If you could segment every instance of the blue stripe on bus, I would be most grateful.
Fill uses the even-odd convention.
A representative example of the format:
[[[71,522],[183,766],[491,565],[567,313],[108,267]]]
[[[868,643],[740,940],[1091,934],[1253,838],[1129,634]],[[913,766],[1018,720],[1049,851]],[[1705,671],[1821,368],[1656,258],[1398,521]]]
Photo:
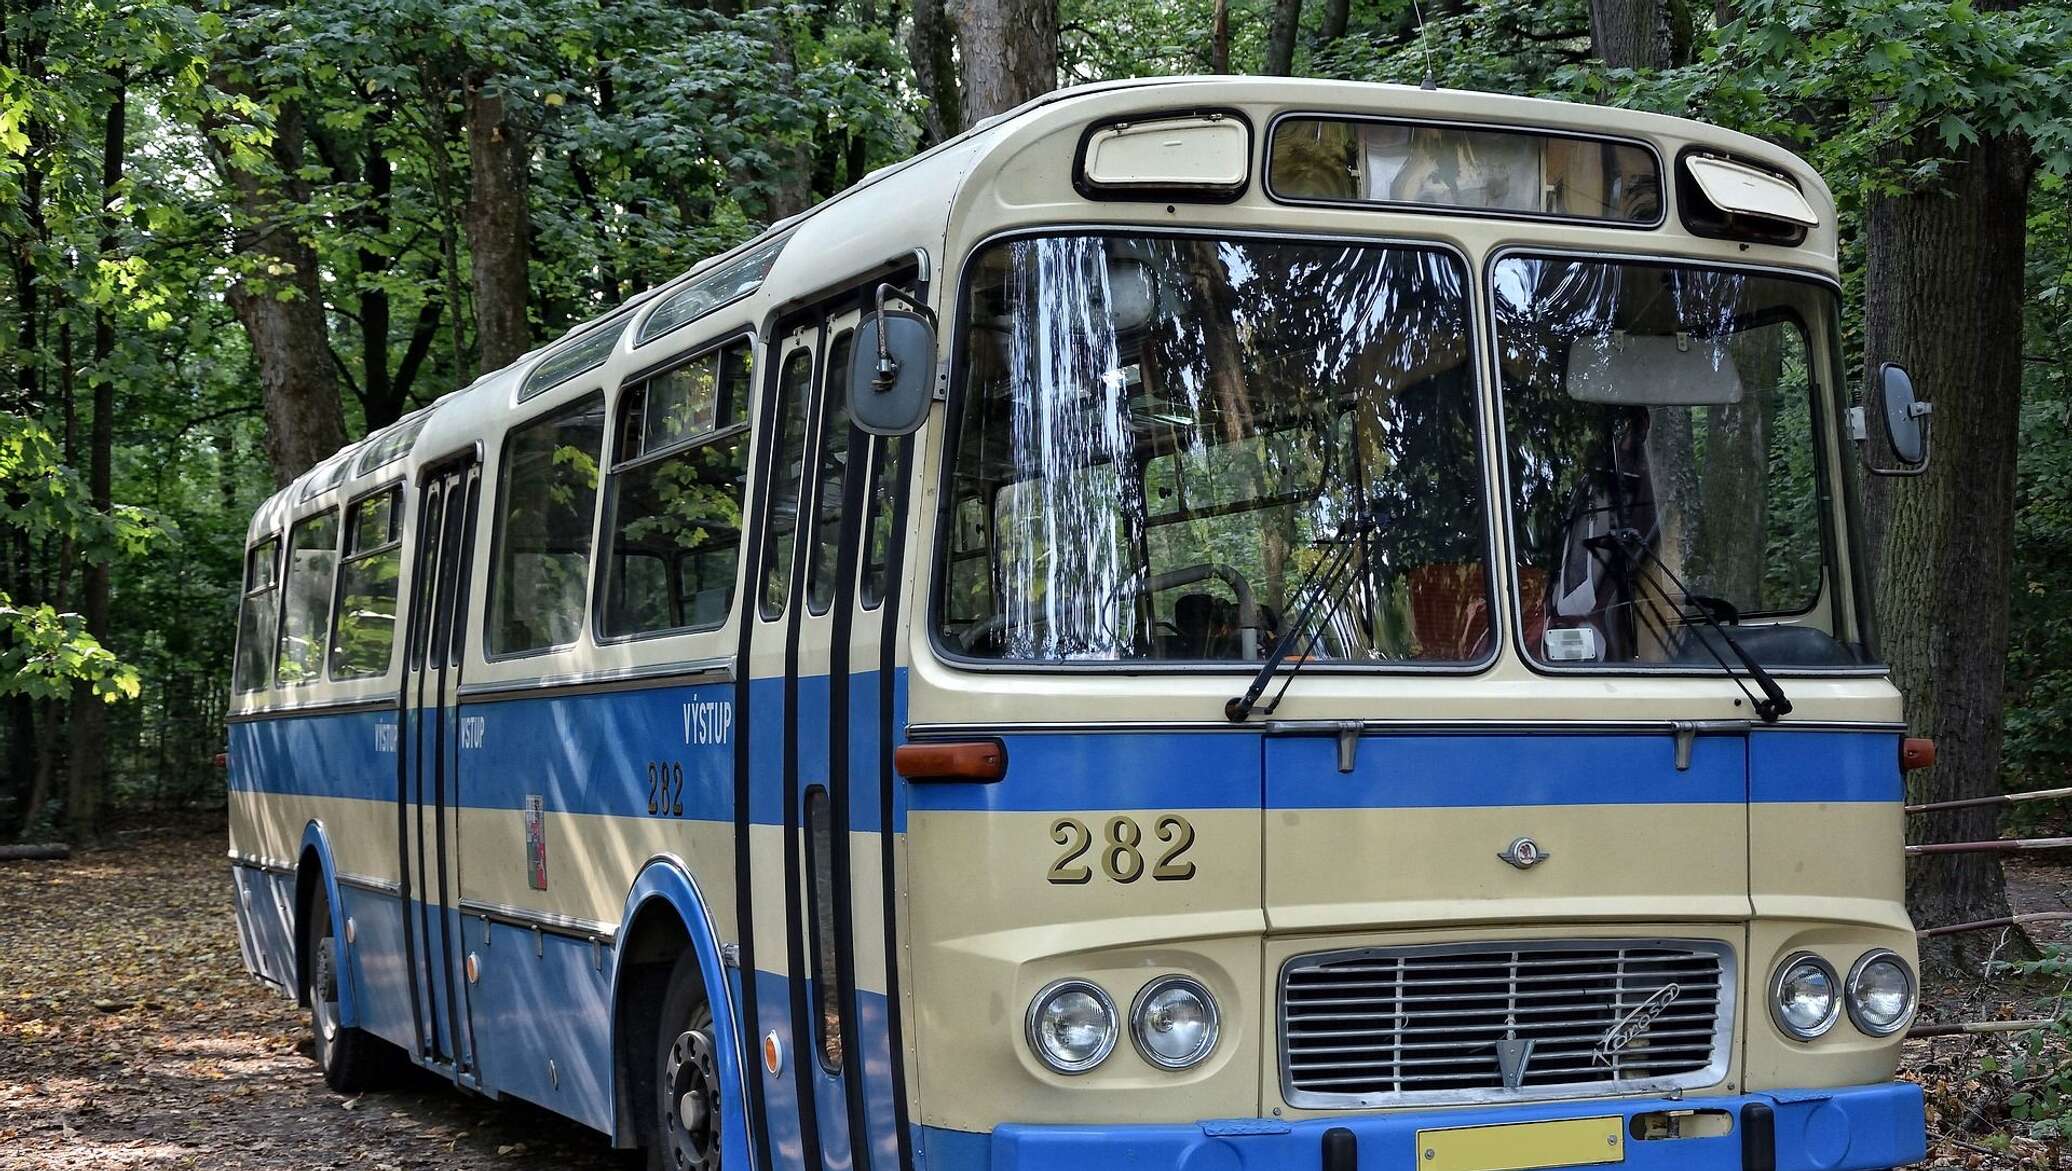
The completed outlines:
[[[649,765],[671,769],[671,815],[680,796],[683,819],[733,821],[733,753],[742,729],[729,722],[720,741],[711,722],[721,710],[732,720],[732,683],[508,699],[460,706],[460,803],[466,807],[518,810],[535,794],[550,812],[649,817]],[[394,801],[399,714],[390,710],[284,716],[234,723],[230,730],[230,788],[286,795]],[[882,826],[876,779],[877,673],[869,670],[851,675],[851,828],[876,833]],[[820,676],[799,680],[801,784],[826,783],[828,679]],[[754,680],[753,760],[778,760],[783,698],[782,679]],[[754,787],[752,821],[765,825],[783,824],[781,785],[761,782]],[[904,687],[895,687],[895,728],[904,726]],[[895,830],[903,828],[903,806],[895,809]],[[674,769],[682,767],[681,794],[674,785]]]
[[[1797,803],[1818,802],[1901,802],[1904,797],[1904,781],[1898,766],[1901,734],[1896,732],[1755,732],[1749,736],[1751,798],[1759,802]]]
[[[1753,732],[1746,738],[1702,734],[1694,739],[1689,769],[1676,770],[1674,737],[1651,734],[1370,735],[1361,739],[1352,775],[1337,772],[1337,739],[1327,736],[1271,737],[1235,731],[1008,735],[1009,776],[996,784],[930,784],[911,787],[906,800],[921,811],[1063,811],[1109,808],[1406,808],[1602,804],[1889,802],[1901,799],[1896,732]],[[535,793],[552,812],[648,817],[647,765],[683,766],[682,817],[730,822],[733,740],[742,730],[729,728],[726,743],[684,745],[684,706],[727,697],[726,687],[708,686],[570,695],[464,705],[462,716],[483,719],[481,747],[462,750],[462,804],[517,811]],[[231,787],[277,793],[392,800],[394,792],[393,711],[311,715],[233,724]],[[852,719],[851,826],[867,833],[882,828],[869,746],[876,721]],[[802,783],[825,782],[811,767],[826,760],[826,678],[800,680]],[[762,717],[782,705],[781,679],[756,680],[755,759],[775,759],[782,723]],[[753,819],[759,825],[783,823],[781,786],[755,785]],[[875,674],[862,672],[851,679],[853,711],[875,715]]]

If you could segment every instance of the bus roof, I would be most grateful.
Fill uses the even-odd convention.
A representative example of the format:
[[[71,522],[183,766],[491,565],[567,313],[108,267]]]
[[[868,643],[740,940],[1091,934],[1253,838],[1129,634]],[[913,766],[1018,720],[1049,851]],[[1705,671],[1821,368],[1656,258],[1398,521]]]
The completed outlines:
[[[760,312],[781,307],[850,268],[830,257],[884,259],[908,253],[924,240],[942,241],[968,184],[984,184],[1026,146],[1066,128],[1143,114],[1210,108],[1260,107],[1320,114],[1345,113],[1693,143],[1763,164],[1792,177],[1823,222],[1805,250],[1808,264],[1831,274],[1834,263],[1833,199],[1821,177],[1803,160],[1764,140],[1694,121],[1640,111],[1480,92],[1355,82],[1270,77],[1186,76],[1107,81],[1058,90],[993,117],[915,156],[873,171],[850,188],[667,281],[635,296],[344,449],[305,473],[255,510],[251,537],[277,530],[321,495],[354,491],[391,475],[382,469],[421,450],[431,457],[454,449],[462,438],[478,436],[515,408],[528,374],[608,327],[619,329],[618,351],[667,298],[779,240],[788,241],[746,301]]]

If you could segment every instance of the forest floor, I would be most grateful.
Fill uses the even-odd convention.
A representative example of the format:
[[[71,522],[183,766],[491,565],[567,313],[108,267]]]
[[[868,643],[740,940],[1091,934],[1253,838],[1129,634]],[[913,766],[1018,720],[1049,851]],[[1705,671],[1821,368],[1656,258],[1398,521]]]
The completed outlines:
[[[529,1106],[472,1099],[426,1076],[405,1090],[347,1098],[328,1091],[311,1060],[301,1011],[245,976],[230,912],[231,890],[220,831],[158,829],[121,834],[110,847],[60,862],[0,863],[0,1171],[206,1168],[210,1171],[296,1171],[324,1167],[395,1171],[413,1168],[622,1170],[632,1164],[593,1132]],[[1909,1042],[1904,1075],[1925,1085],[1931,1106],[1931,1167],[2072,1169],[2072,1145],[2021,1138],[2006,1105],[2014,1080],[2005,1072],[2024,1042],[2004,1035]],[[1929,987],[1929,1013],[1944,1020],[2037,1016],[2037,999],[2052,990],[1989,981]],[[2009,867],[2010,893],[2019,911],[2072,909],[2072,866],[2028,859]],[[2071,944],[2072,923],[2038,930]]]

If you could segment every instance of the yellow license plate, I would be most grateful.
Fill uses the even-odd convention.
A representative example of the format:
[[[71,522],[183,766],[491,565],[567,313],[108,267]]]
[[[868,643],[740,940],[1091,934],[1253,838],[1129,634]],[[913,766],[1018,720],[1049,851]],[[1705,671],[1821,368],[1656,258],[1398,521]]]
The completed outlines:
[[[1624,1118],[1615,1116],[1541,1122],[1419,1130],[1417,1171],[1523,1171],[1623,1163],[1625,1151]]]

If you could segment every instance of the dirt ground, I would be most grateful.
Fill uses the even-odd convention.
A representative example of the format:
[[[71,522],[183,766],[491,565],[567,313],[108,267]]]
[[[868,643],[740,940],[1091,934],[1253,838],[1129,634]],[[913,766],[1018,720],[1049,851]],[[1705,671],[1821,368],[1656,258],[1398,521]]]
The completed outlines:
[[[245,975],[233,922],[230,876],[221,834],[147,832],[123,835],[114,847],[61,862],[0,862],[0,1171],[159,1169],[302,1171],[315,1168],[591,1169],[629,1166],[597,1133],[521,1103],[487,1103],[427,1077],[407,1090],[348,1099],[327,1090],[313,1061],[301,1011]]]
[[[157,830],[124,834],[112,847],[64,862],[0,863],[0,1171],[208,1168],[212,1171],[302,1171],[309,1168],[622,1169],[633,1164],[593,1132],[521,1103],[488,1103],[425,1078],[409,1089],[348,1099],[327,1091],[312,1061],[300,1010],[257,985],[243,972],[231,914],[231,887],[220,834]],[[1980,1069],[1989,1056],[2005,1068],[2024,1043],[2006,1035],[1909,1042],[1905,1074],[1927,1088],[1932,1125],[1930,1167],[2072,1169],[2072,1145],[2021,1138],[2006,1109],[2014,1078]],[[1930,986],[1927,1015],[1949,1020],[2038,1016],[2039,1000],[2064,990],[1972,984]],[[2009,867],[2011,900],[2023,911],[2072,909],[2072,867],[2026,859]],[[2072,943],[2072,924],[2056,924],[2036,934]]]

